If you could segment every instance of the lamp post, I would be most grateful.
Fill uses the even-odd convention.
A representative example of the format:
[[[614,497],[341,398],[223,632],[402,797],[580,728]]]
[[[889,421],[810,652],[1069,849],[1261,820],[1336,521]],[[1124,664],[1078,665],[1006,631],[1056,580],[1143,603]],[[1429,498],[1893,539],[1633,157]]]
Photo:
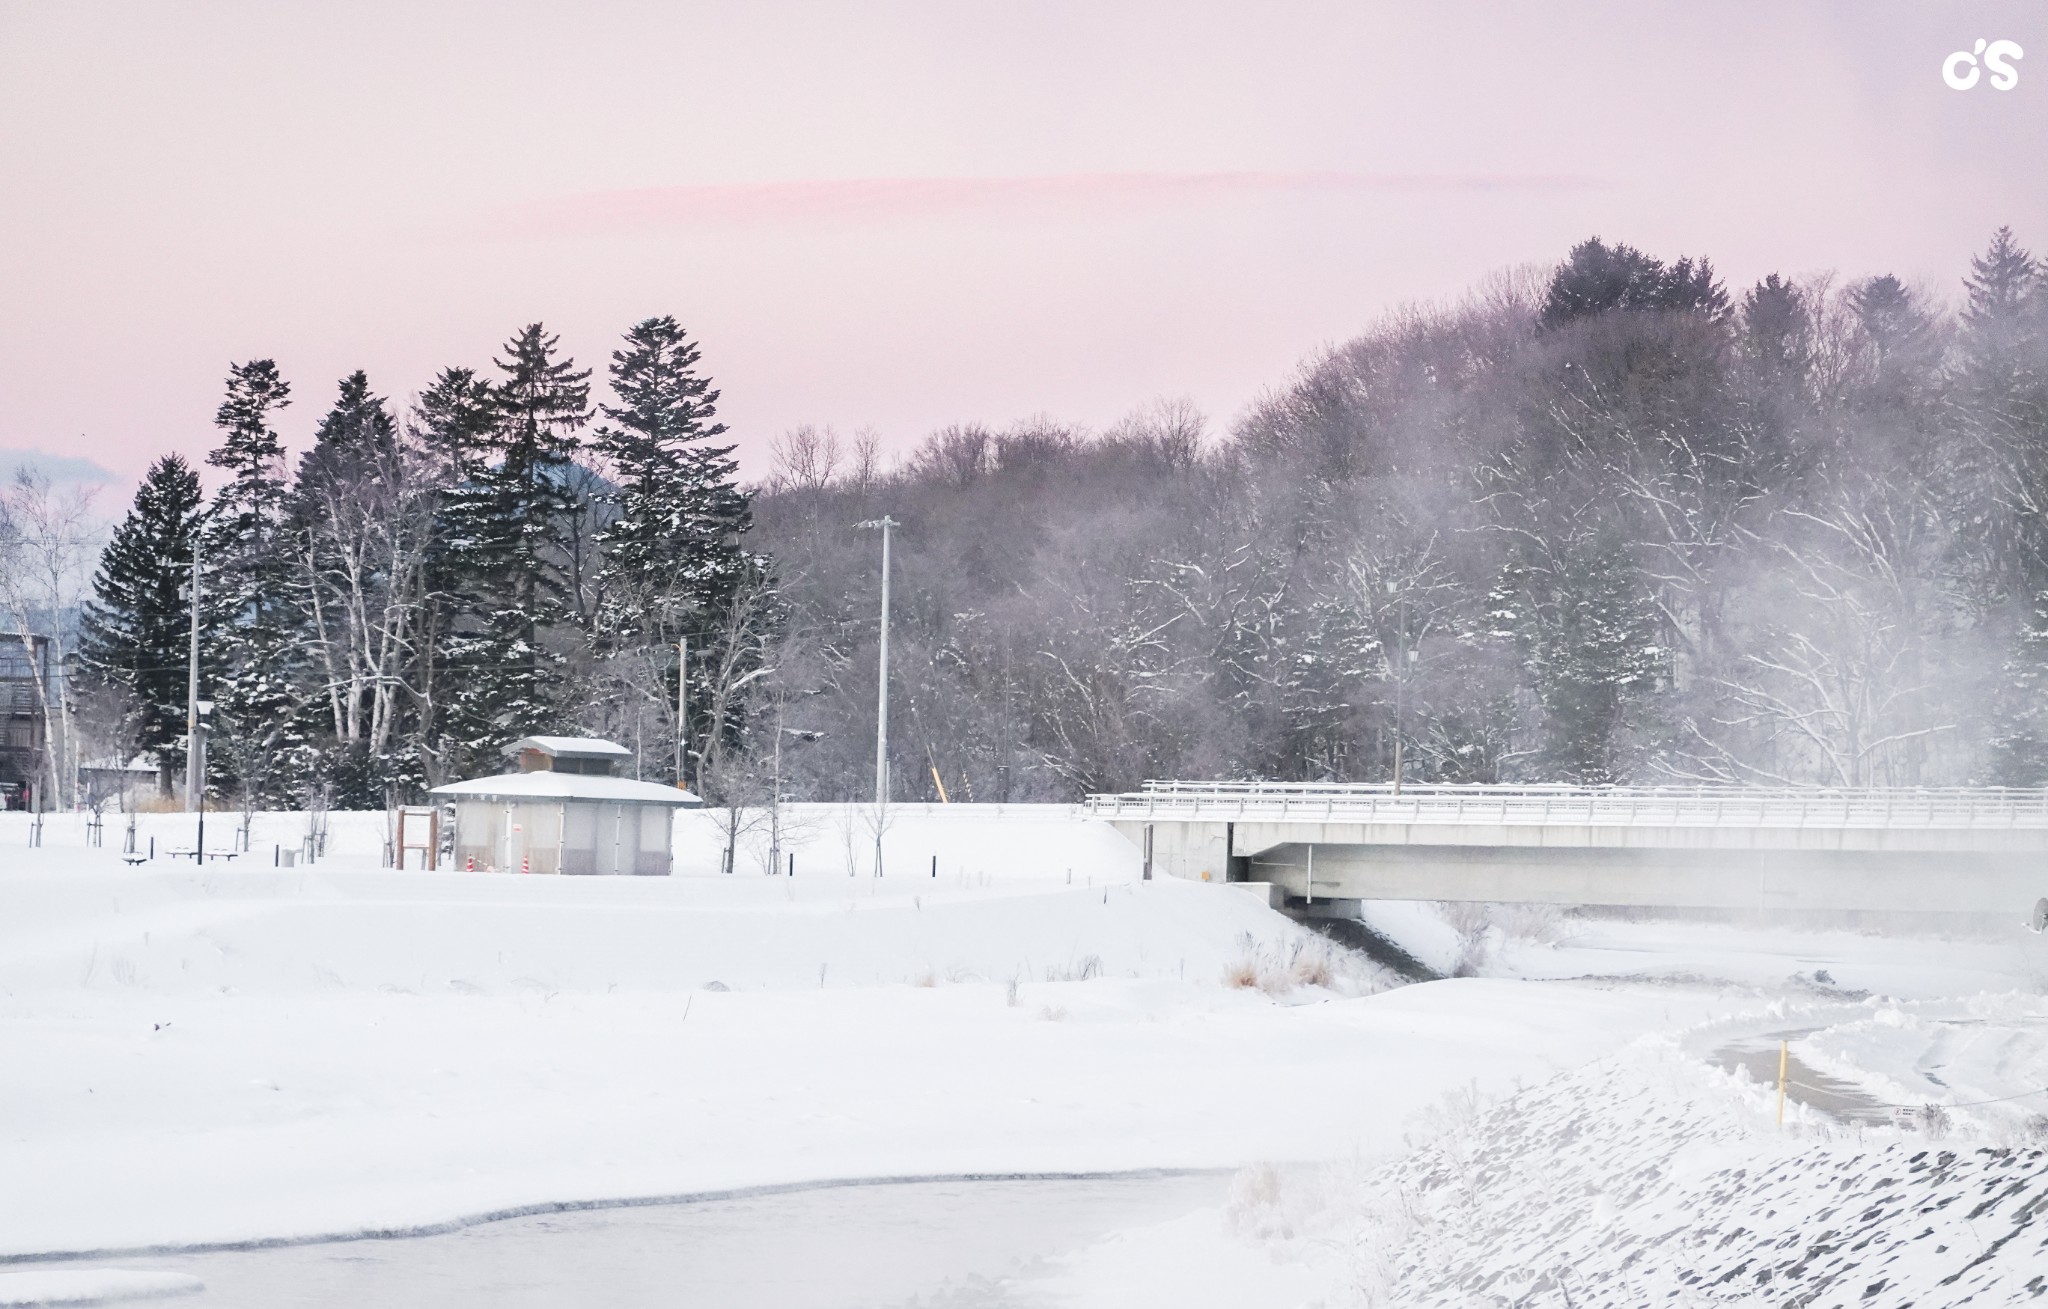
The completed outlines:
[[[882,822],[889,796],[887,741],[888,707],[888,651],[890,595],[890,550],[892,529],[902,524],[885,515],[878,519],[857,523],[858,528],[879,530],[882,535],[880,633],[878,667],[878,709],[874,795],[877,809],[875,857],[875,875],[880,876],[882,871]]]
[[[186,803],[188,811],[198,809],[203,798],[204,748],[199,697],[200,681],[199,661],[201,608],[201,564],[195,539],[192,563],[191,604],[188,667],[188,709]]]
[[[194,858],[195,865],[204,865],[204,822],[206,814],[204,787],[204,777],[206,766],[206,735],[210,714],[214,706],[212,701],[194,700],[192,715],[198,748],[187,757],[196,760],[198,782],[194,789],[196,793],[197,825]]]
[[[782,790],[781,762],[784,736],[793,737],[799,742],[806,743],[822,739],[825,733],[817,731],[782,726],[782,698],[778,695],[776,705],[776,731],[771,784],[769,869],[771,876],[779,870],[782,857],[782,828],[781,807],[785,799]],[[792,874],[794,856],[792,852],[790,856]]]

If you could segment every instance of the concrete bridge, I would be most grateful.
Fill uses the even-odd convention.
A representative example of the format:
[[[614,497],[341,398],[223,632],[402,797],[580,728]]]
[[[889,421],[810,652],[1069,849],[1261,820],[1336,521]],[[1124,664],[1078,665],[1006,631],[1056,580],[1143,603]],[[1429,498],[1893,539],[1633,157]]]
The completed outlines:
[[[1302,905],[1364,899],[1418,899],[1726,909],[1858,910],[2025,915],[2048,893],[2048,790],[1989,788],[1801,789],[1445,786],[1152,782],[1139,792],[1092,796],[1086,806],[1141,846],[1149,875],[1272,883]]]

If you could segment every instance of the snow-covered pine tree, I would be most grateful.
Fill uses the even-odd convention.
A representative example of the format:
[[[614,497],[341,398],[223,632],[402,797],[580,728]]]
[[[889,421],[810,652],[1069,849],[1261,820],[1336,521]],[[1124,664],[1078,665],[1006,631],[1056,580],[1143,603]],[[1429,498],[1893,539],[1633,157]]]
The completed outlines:
[[[488,771],[504,741],[494,720],[490,679],[495,673],[488,621],[495,607],[488,594],[487,544],[491,537],[492,492],[487,482],[499,409],[492,383],[465,367],[448,367],[419,395],[409,427],[438,491],[430,517],[421,623],[410,677],[415,709],[411,729],[427,781],[435,785]]]
[[[618,488],[609,497],[618,513],[599,538],[604,550],[598,635],[607,652],[640,651],[635,667],[654,672],[656,687],[673,685],[677,641],[689,640],[693,664],[723,676],[747,676],[753,665],[738,666],[723,647],[732,636],[734,604],[743,587],[750,592],[749,613],[770,621],[776,607],[760,595],[765,563],[746,554],[739,541],[752,524],[749,500],[738,487],[733,445],[718,440],[728,429],[716,419],[717,392],[699,371],[700,348],[671,316],[636,323],[612,358],[609,373],[617,404],[604,405],[595,443],[611,464]],[[712,724],[692,724],[693,738],[701,740]],[[736,733],[740,725],[729,722],[716,725],[724,734]]]
[[[1989,583],[2004,599],[2025,604],[2048,587],[2048,271],[2015,241],[2009,229],[2000,228],[1986,252],[1972,261],[1957,353],[1952,404],[1963,436],[1960,474],[1950,507],[1989,571]]]
[[[492,388],[496,410],[487,459],[474,472],[473,538],[465,543],[480,627],[465,664],[466,675],[457,691],[465,720],[492,731],[498,741],[560,726],[562,658],[547,638],[566,624],[565,545],[569,516],[577,509],[569,490],[571,466],[578,448],[575,433],[589,420],[589,373],[557,355],[559,339],[535,322],[514,335],[497,365],[502,376]]]
[[[1544,714],[1543,776],[1588,784],[1612,783],[1627,773],[1622,747],[1634,711],[1668,668],[1668,654],[1660,645],[1658,619],[1623,545],[1611,532],[1573,533],[1560,542],[1518,551],[1502,572],[1487,600],[1493,635],[1514,640]]]
[[[298,717],[301,702],[295,621],[289,598],[290,568],[283,538],[287,488],[281,439],[272,425],[274,412],[290,404],[290,388],[270,359],[232,366],[215,422],[225,436],[206,461],[229,475],[216,494],[201,535],[207,605],[201,667],[212,670],[215,706],[209,752],[213,782],[262,801],[288,801],[311,764]]]
[[[135,748],[158,756],[161,785],[169,789],[174,743],[185,733],[189,628],[188,592],[191,558],[203,508],[203,493],[197,472],[179,455],[173,454],[154,462],[140,485],[133,506],[110,537],[94,579],[94,597],[83,613],[81,659],[94,674],[125,689],[129,698],[125,729]]]

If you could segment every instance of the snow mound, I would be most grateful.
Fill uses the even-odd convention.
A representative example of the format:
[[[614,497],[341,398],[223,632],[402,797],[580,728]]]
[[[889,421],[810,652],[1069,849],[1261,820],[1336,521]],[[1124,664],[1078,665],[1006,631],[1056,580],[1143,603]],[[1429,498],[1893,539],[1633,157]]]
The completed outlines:
[[[24,1272],[0,1272],[0,1309],[26,1309],[31,1306],[85,1306],[196,1293],[205,1290],[201,1280],[181,1273],[109,1269],[44,1269]]]

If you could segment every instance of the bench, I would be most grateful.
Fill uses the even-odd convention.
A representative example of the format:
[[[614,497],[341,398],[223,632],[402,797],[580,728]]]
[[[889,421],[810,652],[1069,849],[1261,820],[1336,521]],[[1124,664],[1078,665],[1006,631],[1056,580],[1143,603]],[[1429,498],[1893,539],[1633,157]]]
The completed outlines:
[[[192,858],[196,864],[206,859],[223,860],[232,860],[240,855],[241,851],[230,851],[212,850],[202,852],[193,848],[173,848],[167,852],[170,858]]]
[[[133,866],[148,860],[149,856],[145,853],[137,851],[125,851],[120,854],[121,860],[126,864]]]

